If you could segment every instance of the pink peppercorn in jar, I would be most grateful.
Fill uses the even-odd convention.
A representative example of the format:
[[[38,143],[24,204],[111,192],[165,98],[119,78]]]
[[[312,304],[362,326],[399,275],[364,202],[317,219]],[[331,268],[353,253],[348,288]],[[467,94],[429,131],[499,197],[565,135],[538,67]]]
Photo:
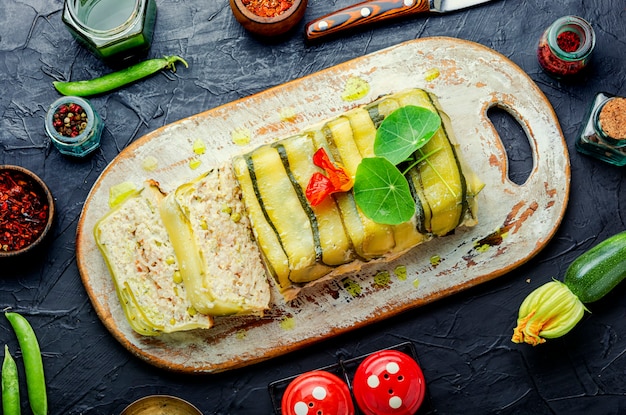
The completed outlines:
[[[103,123],[100,117],[88,101],[82,98],[73,96],[64,96],[52,103],[47,113],[45,123],[45,129],[52,142],[59,152],[65,155],[79,158],[84,157],[96,150],[100,145],[100,141],[103,128]]]
[[[575,16],[565,16],[558,19],[547,28],[540,38],[537,51],[538,62],[545,72],[558,79],[564,79],[578,74],[587,66],[595,45],[595,34],[590,24],[582,18]]]

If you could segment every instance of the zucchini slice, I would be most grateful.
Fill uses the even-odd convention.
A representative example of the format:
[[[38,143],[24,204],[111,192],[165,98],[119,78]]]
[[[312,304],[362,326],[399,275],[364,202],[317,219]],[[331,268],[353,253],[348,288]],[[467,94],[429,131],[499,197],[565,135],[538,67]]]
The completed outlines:
[[[386,117],[401,106],[398,101],[390,97],[383,97],[378,100],[366,106],[365,107],[369,114],[376,128],[378,128],[384,119]]]
[[[341,219],[346,233],[350,240],[351,246],[353,250],[361,259],[365,259],[363,248],[365,237],[365,228],[356,207],[353,195],[350,191],[345,193],[337,193],[331,196],[339,209]],[[337,162],[339,156],[336,148],[328,143],[328,138],[331,134],[327,127],[310,131],[316,148],[325,148],[332,161]]]
[[[302,203],[289,177],[279,153],[275,145],[261,147],[250,154],[248,167],[255,175],[259,202],[280,241],[282,247],[288,259],[289,267],[289,280],[296,283],[308,282],[319,278],[329,272],[329,268],[317,261],[317,254],[311,221],[302,207]]]
[[[301,204],[310,219],[316,247],[319,251],[317,260],[329,266],[337,266],[348,262],[355,258],[351,242],[345,231],[339,210],[333,198],[327,198],[317,206],[311,206],[306,198],[305,191],[312,174],[320,170],[312,162],[316,149],[313,139],[313,133],[309,132],[282,140],[275,146],[279,149],[283,147],[285,155],[281,157],[286,169],[289,173]]]
[[[270,273],[274,278],[277,283],[280,292],[285,293],[292,288],[292,284],[289,278],[289,266],[288,259],[282,247],[276,232],[261,205],[258,198],[258,190],[256,184],[256,178],[248,168],[246,157],[239,156],[234,158],[233,163],[233,167],[235,175],[242,189],[243,195],[249,195],[245,198],[246,212],[251,222],[255,237],[263,255]],[[251,198],[250,195],[256,195]]]
[[[393,230],[391,226],[377,223],[365,216],[360,210],[353,199],[351,204],[346,205],[347,210],[344,214],[354,214],[355,210],[363,225],[364,233],[364,238],[362,242],[360,255],[364,258],[369,259],[379,257],[390,251],[394,248],[395,243]],[[328,137],[330,138],[329,145],[335,148],[340,158],[340,162],[346,169],[351,176],[354,177],[359,164],[363,158],[356,143],[350,122],[347,117],[340,117],[325,124],[329,132]]]
[[[417,90],[413,90],[396,96],[401,105],[414,105],[424,107],[439,113],[442,119],[442,126],[425,146],[418,150],[418,154],[427,154],[432,153],[428,158],[417,166],[419,172],[420,182],[425,199],[431,209],[430,232],[438,236],[446,235],[456,228],[462,221],[466,188],[464,178],[460,169],[452,144],[448,138],[445,128],[445,115],[437,110],[430,97],[425,91]]]
[[[415,219],[417,231],[423,234],[430,234],[431,224],[432,212],[424,194],[419,174],[419,170],[417,166],[415,166],[408,171],[405,176],[407,179],[416,204],[416,217]]]
[[[353,137],[362,158],[375,156],[373,148],[377,130],[368,110],[363,107],[358,107],[347,112],[345,116],[348,120],[352,131]]]
[[[460,151],[456,142],[453,138],[454,136],[451,121],[448,115],[444,112],[435,95],[429,93],[429,97],[433,105],[438,111],[442,120],[442,126],[451,145],[461,176],[462,183],[465,193],[463,197],[463,211],[459,225],[462,223],[469,226],[477,224],[477,212],[478,208],[476,198],[485,185],[475,172],[469,167],[464,159],[459,156]]]
[[[400,107],[398,101],[392,98],[384,98],[365,107],[359,107],[349,111],[344,115],[349,119],[353,133],[354,139],[360,151],[362,157],[375,157],[374,150],[373,150],[377,132],[377,127],[387,116]],[[400,252],[405,250],[422,242],[426,239],[425,232],[421,234],[419,224],[423,223],[423,219],[420,213],[423,209],[416,198],[416,214],[410,221],[397,225],[391,226],[393,233],[394,244],[393,251]]]

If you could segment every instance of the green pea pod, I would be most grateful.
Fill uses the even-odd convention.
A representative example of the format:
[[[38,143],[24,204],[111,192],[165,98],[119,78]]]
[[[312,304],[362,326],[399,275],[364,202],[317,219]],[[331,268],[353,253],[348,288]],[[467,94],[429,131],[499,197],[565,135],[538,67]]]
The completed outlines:
[[[15,331],[22,353],[24,366],[26,377],[27,389],[30,406],[34,415],[47,415],[47,396],[43,365],[39,344],[36,336],[29,322],[24,317],[17,313],[11,312],[7,312],[5,315]]]
[[[7,345],[5,345],[5,354],[2,366],[2,406],[4,415],[20,415],[21,411],[20,405],[19,382],[17,366],[13,358],[10,353]]]
[[[150,59],[109,74],[89,80],[74,81],[68,82],[54,81],[53,84],[57,91],[66,96],[89,96],[101,94],[114,90],[154,74],[164,69],[170,69],[175,72],[175,62],[181,62],[188,68],[188,64],[184,59],[178,56],[166,56],[162,58]]]

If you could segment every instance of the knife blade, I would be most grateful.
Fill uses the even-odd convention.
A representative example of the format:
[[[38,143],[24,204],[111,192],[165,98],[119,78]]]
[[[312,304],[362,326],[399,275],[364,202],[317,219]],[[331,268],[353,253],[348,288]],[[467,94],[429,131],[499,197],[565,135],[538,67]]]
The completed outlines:
[[[378,22],[392,18],[404,17],[428,13],[445,13],[481,4],[492,0],[368,0],[330,13],[307,24],[305,30],[306,39],[312,41],[350,29],[356,28],[371,23]]]

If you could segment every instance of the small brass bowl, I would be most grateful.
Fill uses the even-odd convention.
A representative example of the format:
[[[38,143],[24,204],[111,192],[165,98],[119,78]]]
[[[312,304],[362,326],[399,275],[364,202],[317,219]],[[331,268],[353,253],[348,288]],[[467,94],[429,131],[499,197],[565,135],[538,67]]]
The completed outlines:
[[[0,181],[5,186],[10,187],[9,191],[0,193],[0,209],[18,209],[14,201],[20,199],[20,192],[29,192],[27,200],[20,203],[31,203],[35,197],[40,205],[47,205],[47,212],[41,217],[34,218],[29,216],[31,212],[27,209],[26,213],[20,213],[21,217],[15,221],[20,226],[30,226],[34,236],[23,246],[13,250],[7,243],[7,236],[0,237],[0,258],[15,257],[34,250],[45,238],[52,226],[55,214],[54,199],[47,185],[33,172],[23,167],[12,165],[0,165]],[[5,233],[15,238],[17,230],[5,219],[6,222],[0,223],[0,232]],[[9,217],[12,215],[3,215],[4,219]],[[45,219],[45,223],[40,222]],[[25,236],[20,233],[20,237]]]
[[[202,413],[192,404],[178,397],[166,395],[150,395],[137,400],[125,408],[120,415],[202,415]]]
[[[275,37],[286,33],[301,21],[306,10],[308,0],[294,0],[292,6],[281,14],[274,17],[262,17],[255,14],[246,7],[241,0],[230,0],[230,6],[237,21],[247,30],[252,33],[265,37]]]

